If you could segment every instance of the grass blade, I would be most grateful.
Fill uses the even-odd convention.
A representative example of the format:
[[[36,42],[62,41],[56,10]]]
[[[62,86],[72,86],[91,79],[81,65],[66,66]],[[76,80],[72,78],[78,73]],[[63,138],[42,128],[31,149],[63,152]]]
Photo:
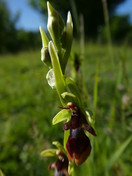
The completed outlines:
[[[132,136],[131,136],[119,147],[108,161],[105,166],[106,167],[104,167],[106,172],[108,172],[112,167],[121,155],[127,147],[132,140]]]

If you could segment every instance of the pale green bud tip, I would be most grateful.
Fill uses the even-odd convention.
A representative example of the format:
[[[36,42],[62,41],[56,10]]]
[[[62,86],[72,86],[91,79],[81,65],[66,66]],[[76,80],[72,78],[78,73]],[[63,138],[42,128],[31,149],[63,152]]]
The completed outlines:
[[[40,29],[40,32],[42,40],[42,45],[43,47],[47,47],[49,42],[49,40],[46,34],[42,28],[41,25],[39,29]]]
[[[56,11],[48,1],[47,3],[48,15],[50,16],[54,16],[57,12]]]
[[[70,11],[68,11],[67,19],[67,23],[69,23],[73,29],[73,24],[72,17]]]

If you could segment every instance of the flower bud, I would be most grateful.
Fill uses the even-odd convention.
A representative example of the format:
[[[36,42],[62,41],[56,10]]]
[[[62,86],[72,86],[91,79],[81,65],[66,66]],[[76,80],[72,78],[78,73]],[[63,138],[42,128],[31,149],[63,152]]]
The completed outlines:
[[[61,46],[60,40],[62,35],[62,34],[64,30],[65,24],[64,26],[64,22],[63,20],[56,10],[53,8],[49,2],[47,2],[48,12],[48,21],[47,28],[54,43],[58,51],[59,50],[60,52]]]
[[[62,45],[66,51],[63,58],[65,67],[66,67],[67,62],[70,54],[72,44],[73,30],[73,24],[71,14],[69,11],[67,17],[67,22],[65,32],[63,35],[62,41]]]
[[[48,66],[50,69],[51,67],[51,59],[49,54],[48,47],[45,47],[41,49],[41,59],[43,63],[44,61],[44,64]]]

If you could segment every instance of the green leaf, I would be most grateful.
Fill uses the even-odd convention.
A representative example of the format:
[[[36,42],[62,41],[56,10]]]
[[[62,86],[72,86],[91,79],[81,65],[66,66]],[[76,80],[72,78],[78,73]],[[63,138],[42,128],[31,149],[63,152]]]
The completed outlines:
[[[43,48],[48,47],[49,40],[47,36],[41,26],[40,25],[40,30],[42,41]]]
[[[49,157],[56,156],[57,150],[58,149],[47,149],[43,151],[42,151],[40,155],[43,157]]]
[[[55,79],[56,89],[60,98],[61,101],[64,106],[66,105],[64,101],[61,97],[61,95],[64,91],[65,93],[65,83],[63,75],[60,64],[57,52],[56,51],[56,50],[52,41],[50,41],[48,46],[50,55],[53,68]]]
[[[71,111],[66,109],[61,110],[53,119],[52,122],[53,126],[54,125],[58,123],[66,120],[67,121],[69,121],[71,117]]]
[[[111,157],[107,162],[105,165],[105,167],[104,167],[106,172],[108,172],[112,167],[121,155],[127,147],[132,140],[132,136],[130,136],[119,148],[115,151]]]
[[[56,141],[53,141],[52,144],[54,145],[65,154],[66,154],[66,152],[63,146],[60,142]]]

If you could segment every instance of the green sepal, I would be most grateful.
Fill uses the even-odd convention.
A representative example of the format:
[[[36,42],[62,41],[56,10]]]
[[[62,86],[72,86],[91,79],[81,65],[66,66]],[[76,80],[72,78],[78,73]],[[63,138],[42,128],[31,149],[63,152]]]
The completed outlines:
[[[56,141],[53,141],[52,144],[54,145],[61,151],[65,154],[66,154],[66,152],[63,146],[60,142]]]
[[[40,25],[40,32],[42,40],[42,44],[43,48],[48,47],[49,40],[46,34]]]
[[[61,110],[58,114],[55,114],[57,115],[53,118],[52,123],[54,125],[63,121],[69,121],[71,118],[71,111],[66,109]]]
[[[62,105],[64,106],[66,105],[64,101],[61,96],[62,93],[65,92],[66,89],[65,84],[65,83],[63,75],[60,64],[58,55],[54,46],[53,42],[51,41],[50,40],[48,47],[51,60],[54,73],[55,79],[56,89],[61,101]]]
[[[52,157],[57,155],[57,151],[59,150],[55,149],[47,149],[43,151],[42,151],[40,155],[43,157]]]

